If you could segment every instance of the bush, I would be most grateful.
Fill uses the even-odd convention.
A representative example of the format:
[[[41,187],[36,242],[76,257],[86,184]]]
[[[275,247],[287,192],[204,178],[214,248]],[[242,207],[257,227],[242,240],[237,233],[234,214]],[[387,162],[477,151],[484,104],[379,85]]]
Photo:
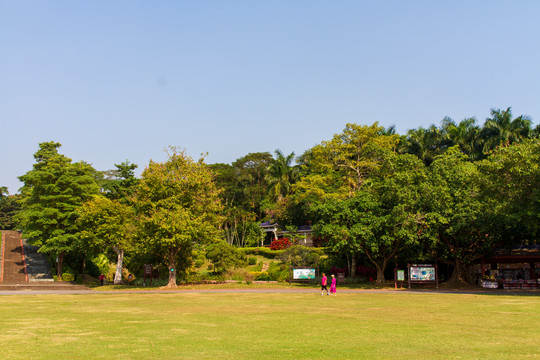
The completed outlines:
[[[230,268],[238,266],[244,266],[245,264],[244,255],[238,252],[237,248],[228,244],[224,241],[222,241],[209,245],[207,248],[206,258],[212,262],[216,271],[220,272],[224,272]]]
[[[246,272],[244,276],[244,279],[247,284],[252,284],[253,280],[254,282],[254,277],[253,273],[249,272]]]
[[[212,263],[207,265],[209,266],[207,267],[208,271],[212,271],[214,269],[214,265]]]
[[[283,250],[291,246],[292,245],[289,239],[287,238],[283,238],[281,239],[273,240],[270,246],[270,249],[273,250]]]
[[[254,279],[257,281],[273,281],[275,280],[271,274],[267,272],[258,272]]]
[[[257,259],[254,257],[249,257],[248,260],[248,265],[255,265],[257,263]]]
[[[75,280],[75,275],[71,273],[68,272],[64,272],[62,275],[62,280],[70,282]]]
[[[283,251],[281,250],[277,250],[273,251],[268,248],[262,247],[247,247],[245,248],[241,248],[237,250],[244,256],[249,255],[258,255],[263,256],[270,259],[273,259]]]
[[[200,259],[196,259],[194,263],[195,267],[199,268],[203,266],[204,264],[204,260]]]

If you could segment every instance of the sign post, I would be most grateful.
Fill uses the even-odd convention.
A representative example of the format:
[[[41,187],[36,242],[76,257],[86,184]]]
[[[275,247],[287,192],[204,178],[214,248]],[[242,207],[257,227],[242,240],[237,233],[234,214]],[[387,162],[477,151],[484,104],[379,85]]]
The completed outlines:
[[[311,267],[297,267],[291,269],[292,273],[292,277],[290,273],[289,282],[290,283],[293,281],[311,281],[315,280],[316,276],[316,269]]]
[[[399,288],[398,287],[398,283],[400,286],[400,288],[403,288],[403,284],[405,280],[405,270],[395,268],[394,271],[395,289]]]
[[[435,284],[437,289],[439,288],[438,279],[438,269],[437,265],[429,264],[408,264],[408,286],[411,290],[411,284],[414,283],[431,284]]]
[[[150,280],[150,287],[152,284],[152,265],[146,264],[144,264],[144,269],[143,273],[144,275],[144,279],[143,286],[146,286],[146,279],[149,278]]]

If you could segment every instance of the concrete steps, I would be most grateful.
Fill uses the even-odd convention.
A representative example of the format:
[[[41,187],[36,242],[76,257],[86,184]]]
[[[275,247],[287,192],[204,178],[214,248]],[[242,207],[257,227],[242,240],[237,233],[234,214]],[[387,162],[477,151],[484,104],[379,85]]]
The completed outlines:
[[[91,290],[87,287],[69,282],[53,281],[48,262],[46,258],[43,254],[38,253],[38,248],[27,244],[25,240],[21,239],[21,234],[16,231],[2,231],[2,244],[0,250],[0,291],[11,290]]]
[[[19,284],[28,282],[28,277],[26,273],[21,244],[20,233],[16,231],[3,231],[2,234],[2,263],[1,261],[2,272],[0,276],[0,280],[2,284]]]
[[[50,266],[46,256],[43,254],[38,252],[39,248],[40,247],[29,245],[25,239],[22,239],[25,257],[26,267],[30,282],[43,281],[54,281],[52,275]]]

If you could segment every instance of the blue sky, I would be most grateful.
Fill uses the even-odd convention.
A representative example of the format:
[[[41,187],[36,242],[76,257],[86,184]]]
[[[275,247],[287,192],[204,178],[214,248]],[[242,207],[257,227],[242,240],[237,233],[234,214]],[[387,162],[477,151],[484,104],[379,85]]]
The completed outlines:
[[[170,145],[184,147],[194,157],[208,151],[207,163],[230,162],[251,152],[282,150],[299,154],[344,129],[346,123],[396,125],[398,133],[439,122],[447,115],[458,121],[474,115],[482,124],[491,109],[512,107],[514,115],[528,114],[536,125],[540,117],[540,2],[536,1],[306,1],[0,1],[0,115],[1,127],[0,186],[8,186],[12,194],[22,185],[16,178],[31,169],[39,142],[55,140],[63,145],[60,151],[75,161],[83,160],[104,171],[127,159],[143,169],[150,159],[164,161],[164,148]]]

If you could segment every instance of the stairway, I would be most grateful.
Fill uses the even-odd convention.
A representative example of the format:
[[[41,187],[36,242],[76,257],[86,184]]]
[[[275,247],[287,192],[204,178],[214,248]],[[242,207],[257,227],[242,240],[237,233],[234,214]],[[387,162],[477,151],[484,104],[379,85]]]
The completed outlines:
[[[1,271],[0,280],[3,285],[7,284],[11,285],[28,283],[28,276],[26,273],[26,269],[23,257],[20,232],[14,231],[2,231],[2,252]]]
[[[54,281],[51,272],[51,268],[49,262],[44,254],[38,252],[39,248],[38,246],[29,245],[25,239],[22,239],[25,258],[26,268],[30,283],[31,282],[50,282]]]
[[[50,268],[44,255],[37,252],[38,248],[27,244],[18,231],[2,231],[2,243],[0,255],[0,291],[23,290],[90,290],[89,288],[68,282],[54,281],[50,273]]]

